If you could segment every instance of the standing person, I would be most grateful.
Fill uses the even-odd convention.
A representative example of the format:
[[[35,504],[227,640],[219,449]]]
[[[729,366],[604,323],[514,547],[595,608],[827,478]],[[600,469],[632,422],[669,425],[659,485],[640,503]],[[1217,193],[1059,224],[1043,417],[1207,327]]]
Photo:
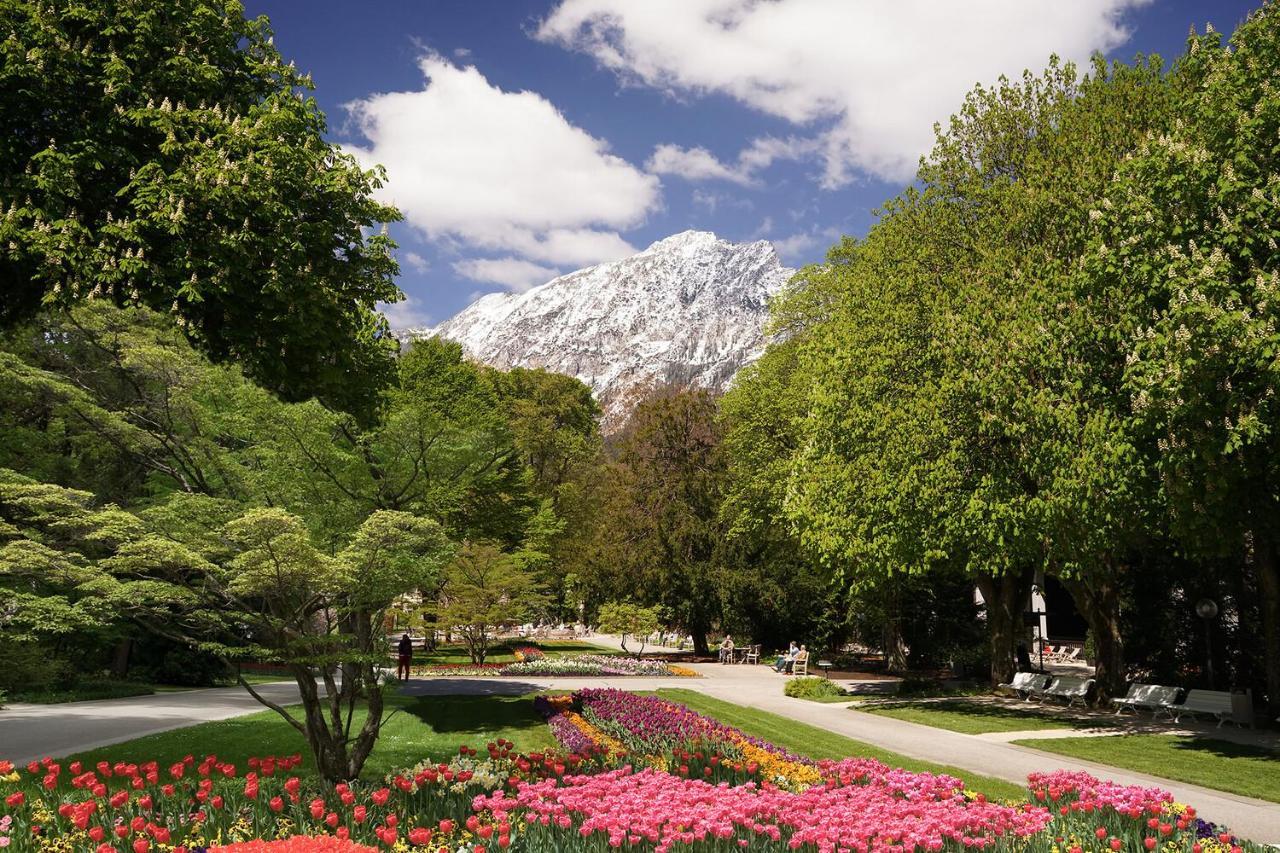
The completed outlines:
[[[406,632],[402,636],[398,644],[398,658],[397,679],[403,681],[407,681],[409,677],[411,668],[413,651],[411,636]]]

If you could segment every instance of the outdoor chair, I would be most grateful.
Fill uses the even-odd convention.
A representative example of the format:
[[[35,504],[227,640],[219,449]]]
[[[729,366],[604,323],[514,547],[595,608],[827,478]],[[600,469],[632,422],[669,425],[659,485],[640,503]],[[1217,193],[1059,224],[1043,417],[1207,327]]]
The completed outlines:
[[[1040,695],[1042,704],[1049,697],[1067,700],[1067,707],[1072,707],[1078,701],[1083,704],[1087,704],[1089,693],[1096,681],[1092,678],[1086,679],[1069,676],[1056,676]]]
[[[746,652],[743,658],[744,663],[753,664],[758,664],[761,651],[761,645],[750,645],[746,648]]]
[[[1241,726],[1244,722],[1236,716],[1231,692],[1191,689],[1181,703],[1163,705],[1160,710],[1169,715],[1174,723],[1180,722],[1182,716],[1189,716],[1194,719],[1199,713],[1217,718],[1217,727],[1221,727],[1224,722],[1231,722]]]
[[[1025,700],[1029,700],[1032,695],[1042,693],[1048,684],[1050,677],[1045,675],[1029,672],[1019,672],[1014,674],[1011,682],[998,685],[998,689],[1002,689],[1012,691]]]
[[[791,674],[794,676],[807,676],[808,658],[808,651],[799,652],[792,665],[792,670]]]
[[[1177,687],[1138,683],[1129,684],[1128,691],[1124,697],[1112,700],[1116,708],[1115,714],[1120,715],[1126,708],[1133,711],[1135,716],[1140,709],[1151,711],[1154,715],[1159,713],[1163,709],[1175,704],[1179,691]]]

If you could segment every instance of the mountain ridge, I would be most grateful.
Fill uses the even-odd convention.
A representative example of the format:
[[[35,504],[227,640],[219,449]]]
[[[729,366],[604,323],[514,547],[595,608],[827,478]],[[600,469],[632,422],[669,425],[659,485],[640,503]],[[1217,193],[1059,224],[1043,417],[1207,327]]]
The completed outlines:
[[[636,396],[652,385],[668,383],[723,390],[741,367],[763,352],[769,300],[785,285],[795,271],[781,265],[773,245],[766,241],[733,244],[705,231],[684,231],[668,237],[627,258],[577,270],[520,293],[499,292],[485,295],[451,318],[433,327],[400,330],[401,339],[439,336],[460,342],[468,356],[499,368],[539,367],[575,376],[591,387],[604,411],[603,429],[610,433],[622,424]]]

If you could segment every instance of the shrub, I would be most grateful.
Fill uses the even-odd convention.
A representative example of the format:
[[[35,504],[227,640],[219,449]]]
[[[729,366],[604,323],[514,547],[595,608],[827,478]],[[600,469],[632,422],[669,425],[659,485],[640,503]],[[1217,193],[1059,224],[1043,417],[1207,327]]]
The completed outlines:
[[[841,696],[844,692],[839,686],[827,678],[819,677],[799,677],[788,680],[784,688],[784,694],[789,697],[810,699]]]
[[[231,673],[226,663],[215,655],[186,645],[172,647],[165,652],[159,664],[150,669],[151,677],[158,683],[171,685],[197,687],[208,687],[228,678]]]
[[[55,655],[51,649],[43,644],[19,641],[7,643],[4,654],[4,665],[0,667],[0,689],[14,696],[27,692],[41,692],[67,683],[75,679],[75,668],[67,661]]]

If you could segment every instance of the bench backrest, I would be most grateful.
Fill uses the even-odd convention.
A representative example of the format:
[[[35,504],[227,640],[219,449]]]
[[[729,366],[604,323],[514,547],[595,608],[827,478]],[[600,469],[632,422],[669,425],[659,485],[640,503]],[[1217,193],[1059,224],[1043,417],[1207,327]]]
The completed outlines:
[[[1036,689],[1043,686],[1042,679],[1045,677],[1037,673],[1025,672],[1019,672],[1014,674],[1010,686],[1017,690],[1029,690]]]
[[[1180,688],[1152,684],[1132,683],[1125,697],[1125,702],[1142,705],[1158,706],[1175,703]]]
[[[1094,680],[1068,676],[1057,676],[1046,691],[1056,695],[1086,695]]]
[[[1229,713],[1232,709],[1232,703],[1231,694],[1227,692],[1196,689],[1191,689],[1188,693],[1186,698],[1180,707],[1190,710],[1201,711],[1207,713]]]
[[[1182,689],[1175,686],[1155,686],[1155,690],[1152,695],[1151,704],[1166,705],[1175,704]]]

